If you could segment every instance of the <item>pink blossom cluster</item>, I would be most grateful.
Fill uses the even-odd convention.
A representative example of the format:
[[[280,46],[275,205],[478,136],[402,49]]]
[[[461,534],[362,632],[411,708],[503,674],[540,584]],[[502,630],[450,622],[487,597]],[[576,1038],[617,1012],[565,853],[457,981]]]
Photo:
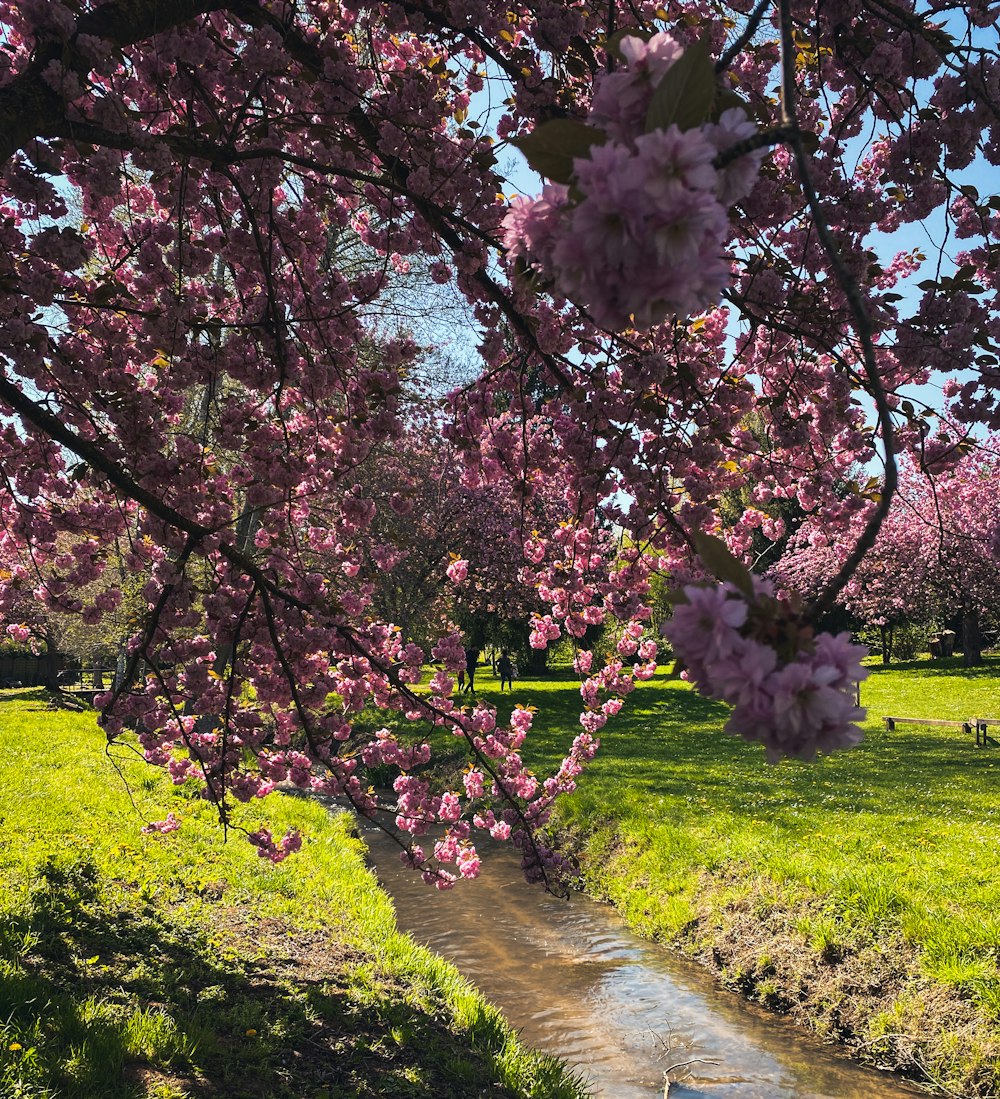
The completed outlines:
[[[431,750],[427,742],[407,747],[399,743],[398,739],[387,729],[382,728],[375,735],[375,739],[364,746],[361,751],[362,760],[368,766],[383,764],[396,766],[406,771],[429,762],[431,755]]]
[[[469,570],[469,562],[464,559],[459,559],[452,562],[447,566],[446,571],[448,578],[455,584],[460,584],[467,579]]]
[[[143,827],[141,830],[143,834],[168,834],[179,829],[182,821],[171,811],[164,820],[157,822],[151,822]]]
[[[788,604],[775,598],[770,582],[755,580],[752,601],[729,582],[712,586],[688,585],[683,590],[684,599],[663,629],[690,679],[702,694],[725,701],[734,707],[725,731],[762,744],[771,763],[785,756],[812,760],[818,753],[856,745],[863,735],[856,723],[865,713],[856,703],[858,685],[869,673],[860,663],[868,649],[851,643],[849,633],[812,635],[812,630],[801,625]]]
[[[533,722],[531,709],[515,706],[507,726],[497,724],[495,709],[480,702],[471,713],[454,716],[453,734],[465,737],[480,763],[463,775],[465,804],[456,792],[436,793],[427,779],[403,772],[395,779],[393,789],[397,796],[395,826],[412,837],[426,836],[436,825],[445,824],[444,834],[429,853],[422,845],[411,843],[400,856],[406,864],[420,870],[425,880],[441,889],[449,888],[461,877],[476,877],[481,864],[472,836],[473,827],[498,840],[512,839],[522,854],[522,867],[529,878],[537,881],[562,868],[562,857],[539,841],[537,833],[549,819],[556,797],[574,790],[577,779],[596,752],[600,743],[586,731],[578,734],[556,773],[540,780],[524,763],[519,752]],[[446,868],[454,864],[457,874]]]
[[[586,155],[574,158],[572,186],[549,184],[537,198],[516,198],[504,222],[504,240],[511,258],[520,259],[554,281],[557,292],[586,307],[598,325],[611,329],[648,328],[672,316],[686,316],[717,300],[730,278],[730,263],[724,252],[729,229],[728,207],[751,189],[762,157],[758,151],[743,157],[721,171],[712,164],[720,150],[735,145],[756,131],[740,108],[729,108],[717,122],[683,130],[673,123],[665,129],[646,129],[647,110],[659,82],[683,52],[671,35],[661,32],[648,40],[625,36],[620,46],[627,68],[605,75],[597,87],[588,120],[603,133]]]
[[[282,839],[276,842],[270,830],[266,827],[248,834],[248,839],[257,849],[258,855],[276,864],[281,862],[289,856],[302,848],[302,835],[296,830],[289,830]]]
[[[529,642],[532,648],[543,649],[547,647],[549,641],[558,640],[561,635],[560,627],[551,614],[533,616],[531,623],[531,630],[529,636]]]

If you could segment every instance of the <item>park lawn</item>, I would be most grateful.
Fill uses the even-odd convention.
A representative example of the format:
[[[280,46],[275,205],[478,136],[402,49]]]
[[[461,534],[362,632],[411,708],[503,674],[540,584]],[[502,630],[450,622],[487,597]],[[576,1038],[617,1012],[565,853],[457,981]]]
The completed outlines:
[[[42,691],[4,691],[0,693],[0,1094],[7,1099],[179,1099],[204,1095],[277,1099],[402,1099],[458,1095],[574,1097],[583,1093],[559,1063],[523,1049],[503,1019],[450,966],[396,931],[391,903],[366,867],[348,820],[303,799],[274,795],[263,806],[277,835],[294,825],[307,836],[301,853],[275,868],[237,834],[225,842],[210,808],[123,749],[110,761],[92,713],[52,708]],[[163,819],[170,810],[184,821],[180,832],[142,836],[142,822]],[[244,823],[255,828],[260,806],[247,812]]]
[[[612,901],[635,928],[706,960],[733,986],[847,1044],[865,1058],[935,1080],[955,1096],[994,1095],[1000,1090],[1000,871],[1000,747],[980,749],[960,730],[905,725],[886,733],[884,715],[961,719],[1000,716],[1000,660],[994,657],[984,669],[964,670],[954,661],[873,668],[862,695],[869,712],[864,745],[811,764],[793,761],[768,766],[760,749],[722,734],[728,708],[701,698],[665,671],[637,691],[604,731],[602,748],[576,793],[562,802],[555,818],[562,844],[576,852],[585,888]],[[558,672],[543,682],[518,681],[501,706],[520,701],[540,708],[528,748],[529,761],[541,774],[556,763],[576,725],[580,699],[573,675]],[[488,673],[480,681],[483,696],[501,702]]]

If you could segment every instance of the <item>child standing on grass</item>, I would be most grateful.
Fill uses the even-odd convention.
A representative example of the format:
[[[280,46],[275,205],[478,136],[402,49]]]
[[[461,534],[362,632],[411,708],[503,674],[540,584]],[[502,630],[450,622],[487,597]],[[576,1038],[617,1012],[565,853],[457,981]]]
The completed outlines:
[[[500,658],[497,664],[497,669],[500,679],[500,689],[502,690],[506,681],[509,690],[512,690],[513,665],[507,650],[503,650]]]

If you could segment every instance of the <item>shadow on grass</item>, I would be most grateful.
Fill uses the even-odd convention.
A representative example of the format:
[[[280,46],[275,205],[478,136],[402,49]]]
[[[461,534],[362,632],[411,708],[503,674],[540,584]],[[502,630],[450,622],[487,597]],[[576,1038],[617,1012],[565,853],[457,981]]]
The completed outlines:
[[[0,690],[0,708],[6,702],[32,702],[36,704],[32,709],[43,710],[61,709],[77,712],[93,710],[89,702],[73,693],[58,689],[50,689],[42,687],[29,687]]]
[[[1000,750],[976,748],[974,736],[956,730],[906,725],[889,734],[877,725],[885,702],[877,702],[864,742],[856,749],[813,763],[786,760],[775,767],[766,763],[761,748],[728,736],[722,731],[730,710],[660,676],[650,685],[640,685],[602,734],[602,748],[581,784],[581,797],[614,817],[629,804],[641,813],[644,804],[699,802],[737,819],[800,827],[813,814],[915,812],[931,792],[937,812],[991,817],[993,804],[985,794],[1000,777]],[[580,696],[570,688],[571,675],[515,689],[513,699],[540,708],[529,741],[530,764],[540,770],[557,766],[579,721]],[[947,675],[960,679],[1000,678],[1000,661],[994,659],[985,668],[963,669],[960,659],[915,662],[906,668],[920,678]],[[872,668],[874,679],[899,668]],[[912,701],[897,704],[905,709]]]
[[[1000,677],[1000,657],[988,656],[983,664],[969,667],[964,665],[962,656],[956,657],[895,662],[889,665],[878,664],[869,666],[870,677],[903,672],[919,673],[923,677],[960,676],[973,679],[996,677]]]
[[[405,1001],[407,989],[381,975],[373,959],[350,954],[319,936],[291,939],[283,926],[254,920],[252,914],[220,906],[215,928],[225,928],[242,947],[239,955],[221,949],[195,928],[175,925],[140,900],[130,911],[102,901],[95,865],[86,858],[46,864],[28,906],[16,917],[0,922],[0,1021],[0,1093],[79,1099],[132,1099],[155,1092],[159,1096],[224,1096],[228,1099],[299,1099],[322,1095],[334,1099],[427,1099],[443,1095],[508,1095],[497,1086],[486,1053],[469,1049],[470,1037],[455,1035],[433,1009]],[[481,1047],[494,1048],[499,1040],[483,1018]]]

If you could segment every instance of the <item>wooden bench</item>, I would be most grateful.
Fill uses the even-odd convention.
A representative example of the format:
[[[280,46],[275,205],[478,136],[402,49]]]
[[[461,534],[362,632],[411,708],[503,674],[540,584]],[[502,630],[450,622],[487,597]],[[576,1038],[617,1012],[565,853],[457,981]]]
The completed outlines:
[[[962,721],[937,719],[893,717],[885,716],[886,731],[892,732],[898,724],[907,724],[959,728],[965,733],[970,735],[973,731],[973,721]],[[979,744],[979,726],[976,724],[976,743]]]
[[[980,737],[982,738],[981,743],[984,748],[992,743],[995,747],[999,742],[988,735],[987,730],[988,726],[1000,726],[1000,718],[986,718],[978,717],[974,719],[976,731],[976,745],[980,746]]]

